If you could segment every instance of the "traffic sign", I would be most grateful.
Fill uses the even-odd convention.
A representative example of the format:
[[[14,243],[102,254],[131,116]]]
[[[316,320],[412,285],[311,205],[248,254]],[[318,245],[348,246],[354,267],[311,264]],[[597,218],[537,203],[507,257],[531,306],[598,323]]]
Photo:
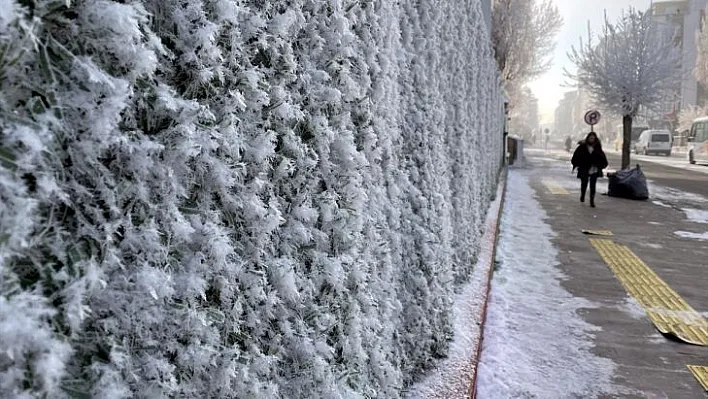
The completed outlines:
[[[589,125],[593,126],[597,124],[600,120],[601,116],[600,112],[596,110],[591,110],[586,113],[584,117],[584,121]]]

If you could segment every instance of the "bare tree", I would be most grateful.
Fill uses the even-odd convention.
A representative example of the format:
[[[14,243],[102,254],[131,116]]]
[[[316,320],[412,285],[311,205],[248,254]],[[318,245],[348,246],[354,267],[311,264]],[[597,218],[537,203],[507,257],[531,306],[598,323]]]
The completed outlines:
[[[555,40],[563,22],[558,9],[551,0],[494,0],[493,7],[493,26],[492,37],[496,60],[510,95],[514,98],[524,84],[546,72],[550,68],[552,60],[550,56],[554,49],[556,44]]]
[[[588,40],[577,47],[573,47],[568,55],[570,59],[577,67],[577,71],[573,73],[566,71],[566,75],[579,85],[587,89],[597,102],[607,108],[621,113],[623,122],[622,168],[628,167],[630,163],[630,154],[632,122],[641,107],[653,109],[664,103],[665,96],[674,88],[680,79],[680,52],[674,43],[672,33],[660,25],[652,23],[652,15],[650,11],[644,12],[631,8],[622,14],[617,23],[613,24],[605,17],[604,25],[598,42],[593,41],[593,32],[588,27]]]
[[[515,106],[511,110],[509,116],[509,131],[513,134],[521,136],[525,139],[529,140],[534,134],[538,133],[540,127],[538,101],[532,92],[528,87],[524,87],[519,90]]]

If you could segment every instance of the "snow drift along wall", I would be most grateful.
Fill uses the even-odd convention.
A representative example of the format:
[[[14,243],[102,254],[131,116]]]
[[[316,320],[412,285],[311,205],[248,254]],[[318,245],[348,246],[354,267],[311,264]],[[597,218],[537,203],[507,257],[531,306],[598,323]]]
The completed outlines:
[[[446,354],[453,290],[470,275],[484,214],[500,167],[502,112],[499,84],[479,1],[151,0],[1,0],[0,9],[0,391],[12,397],[90,395],[102,398],[153,397],[396,397],[438,357]]]

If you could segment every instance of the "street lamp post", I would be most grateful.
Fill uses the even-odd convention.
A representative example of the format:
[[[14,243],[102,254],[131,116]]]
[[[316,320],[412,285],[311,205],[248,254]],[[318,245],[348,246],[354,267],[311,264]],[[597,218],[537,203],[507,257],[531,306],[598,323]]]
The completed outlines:
[[[509,102],[505,101],[503,106],[504,110],[503,136],[502,149],[502,163],[501,161],[502,168],[506,163],[507,151],[508,137],[509,131],[508,133],[509,111]]]

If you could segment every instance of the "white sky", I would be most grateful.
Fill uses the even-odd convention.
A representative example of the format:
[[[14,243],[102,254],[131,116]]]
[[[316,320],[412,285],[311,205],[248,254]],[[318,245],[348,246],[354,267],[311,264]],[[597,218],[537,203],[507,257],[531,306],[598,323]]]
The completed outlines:
[[[650,0],[553,0],[557,5],[564,20],[564,24],[557,38],[557,46],[553,58],[553,67],[548,73],[533,82],[529,86],[539,100],[539,110],[542,123],[552,123],[555,109],[564,92],[572,90],[562,85],[566,82],[563,72],[564,67],[572,70],[572,64],[568,59],[567,54],[573,45],[577,46],[580,37],[587,38],[587,25],[589,20],[592,31],[596,31],[601,28],[604,16],[605,9],[611,21],[615,21],[622,11],[630,6],[642,9],[649,9]]]

